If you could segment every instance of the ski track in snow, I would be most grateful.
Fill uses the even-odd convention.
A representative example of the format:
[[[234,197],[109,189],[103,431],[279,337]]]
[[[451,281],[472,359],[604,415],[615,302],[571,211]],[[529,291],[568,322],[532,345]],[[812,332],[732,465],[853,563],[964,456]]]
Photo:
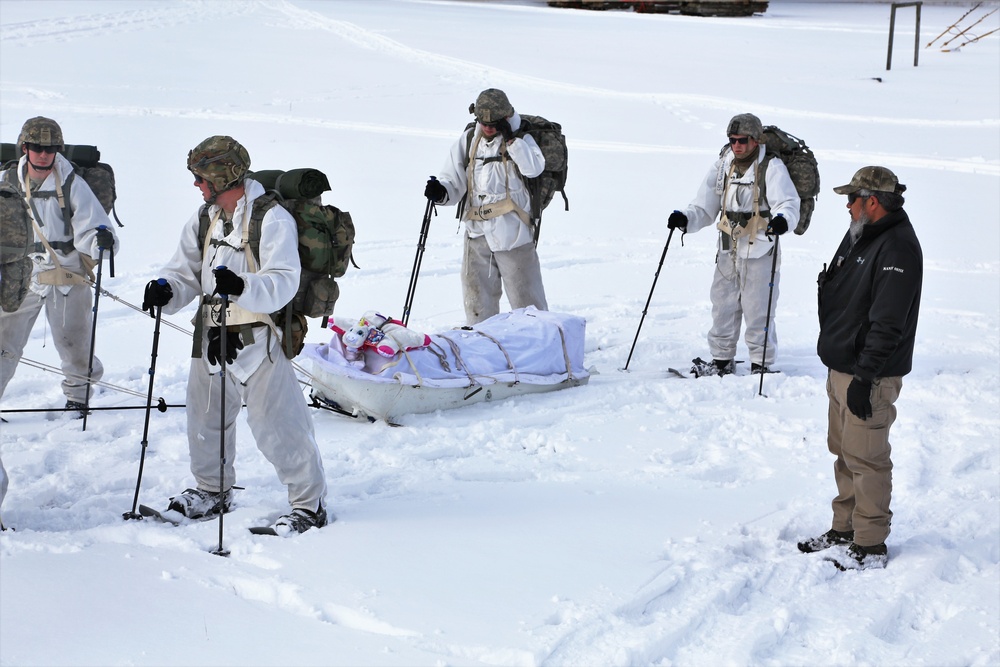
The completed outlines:
[[[468,77],[477,83],[514,84],[542,91],[558,91],[593,99],[643,100],[656,105],[734,113],[753,107],[760,114],[930,129],[935,128],[979,129],[1000,128],[1000,119],[965,120],[918,118],[876,117],[762,105],[729,97],[649,92],[630,92],[570,84],[516,73],[470,61],[413,48],[361,26],[297,7],[283,0],[248,3],[190,1],[177,8],[90,15],[54,21],[38,21],[2,26],[0,38],[10,42],[92,37],[129,29],[139,30],[207,20],[236,9],[268,14],[282,18],[289,28],[323,30],[364,49],[382,53],[401,60]],[[203,109],[155,108],[113,104],[89,104],[67,101],[67,93],[42,89],[35,85],[7,81],[2,83],[7,108],[33,111],[41,100],[49,110],[101,116],[143,117],[148,116],[288,125],[354,132],[453,139],[455,130],[312,118],[291,114]],[[859,164],[875,159],[902,167],[922,168],[1000,177],[1000,161],[980,158],[946,158],[813,148],[820,160]],[[696,147],[603,141],[568,138],[570,149],[605,152],[683,155],[704,155],[704,147]]]

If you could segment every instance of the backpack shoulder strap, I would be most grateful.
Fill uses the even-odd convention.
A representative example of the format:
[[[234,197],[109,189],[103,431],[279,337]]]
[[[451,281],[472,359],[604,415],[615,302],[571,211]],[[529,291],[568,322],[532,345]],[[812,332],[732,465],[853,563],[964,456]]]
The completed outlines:
[[[256,263],[255,272],[260,260],[260,248],[262,221],[268,211],[278,204],[278,193],[270,191],[254,200],[250,220],[243,232],[243,241],[251,250],[253,259]]]
[[[767,198],[766,175],[771,162],[777,155],[773,152],[765,150],[765,158],[759,163],[757,175],[755,178],[759,192],[758,201],[760,207],[770,210],[770,205]]]

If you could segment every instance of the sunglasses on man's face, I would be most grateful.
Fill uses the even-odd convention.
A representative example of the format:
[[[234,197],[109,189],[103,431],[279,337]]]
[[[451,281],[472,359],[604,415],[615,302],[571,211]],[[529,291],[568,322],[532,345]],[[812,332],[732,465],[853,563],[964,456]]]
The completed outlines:
[[[38,144],[32,143],[25,144],[29,151],[40,153],[53,154],[59,151],[60,146],[43,146]]]
[[[852,205],[859,199],[865,199],[868,197],[857,193],[852,193],[848,195],[848,205]]]
[[[730,137],[729,140],[730,144],[733,145],[739,144],[742,145],[747,145],[749,141],[749,137]]]

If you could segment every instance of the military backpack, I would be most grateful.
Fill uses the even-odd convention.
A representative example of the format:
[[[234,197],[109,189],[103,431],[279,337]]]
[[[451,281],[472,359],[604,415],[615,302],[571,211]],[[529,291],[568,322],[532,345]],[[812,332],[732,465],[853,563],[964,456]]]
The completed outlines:
[[[285,172],[276,170],[252,172],[246,176],[263,184],[267,193],[254,200],[247,231],[247,244],[258,263],[263,217],[276,204],[286,209],[295,220],[298,231],[298,248],[301,267],[299,287],[294,297],[286,306],[270,315],[276,327],[282,331],[284,355],[291,360],[301,352],[308,327],[306,317],[323,318],[323,327],[332,314],[339,295],[339,288],[335,279],[343,276],[351,265],[358,267],[353,258],[355,230],[350,213],[321,203],[321,194],[331,189],[327,177],[316,169],[298,169]],[[199,246],[204,247],[210,223],[206,205],[200,210]]]

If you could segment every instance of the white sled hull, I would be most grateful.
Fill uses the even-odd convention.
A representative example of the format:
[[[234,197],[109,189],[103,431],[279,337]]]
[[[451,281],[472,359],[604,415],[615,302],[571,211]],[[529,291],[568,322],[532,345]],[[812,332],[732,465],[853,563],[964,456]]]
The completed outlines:
[[[341,338],[335,335],[327,345],[306,345],[304,355],[314,361],[313,396],[357,416],[394,422],[401,415],[433,412],[525,394],[548,392],[586,384],[590,375],[583,367],[585,319],[573,315],[543,311],[530,307],[497,315],[471,327],[462,327],[426,337],[429,342],[417,348],[398,346],[403,352],[390,356],[379,354],[365,346],[359,359],[356,352],[347,360]]]
[[[407,414],[420,414],[456,408],[479,403],[496,401],[519,395],[548,392],[587,384],[590,375],[571,378],[552,384],[506,383],[502,382],[472,387],[459,387],[447,388],[377,383],[326,372],[320,368],[314,368],[313,395],[361,418],[378,419],[394,424],[400,417]]]

